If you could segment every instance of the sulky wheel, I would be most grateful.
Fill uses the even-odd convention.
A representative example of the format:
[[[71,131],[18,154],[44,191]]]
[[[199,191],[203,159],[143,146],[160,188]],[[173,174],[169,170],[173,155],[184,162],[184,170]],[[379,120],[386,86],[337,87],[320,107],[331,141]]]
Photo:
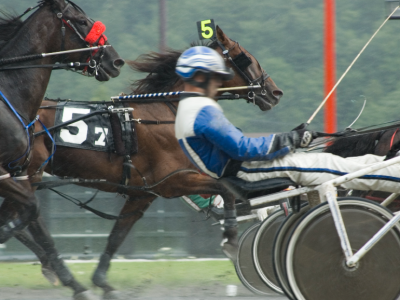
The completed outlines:
[[[279,227],[286,217],[283,210],[280,210],[267,217],[261,224],[254,238],[253,247],[252,254],[253,252],[253,260],[257,271],[260,276],[266,285],[273,290],[279,294],[283,294],[283,292],[279,285],[273,270],[272,252],[273,248],[273,242],[276,234]]]
[[[258,295],[266,296],[270,296],[275,294],[271,289],[267,287],[260,277],[254,266],[252,255],[252,246],[254,237],[261,223],[256,223],[243,232],[239,240],[238,255],[237,262],[235,265],[236,272],[243,285],[247,287],[249,290]]]
[[[286,273],[285,264],[285,250],[286,250],[290,235],[292,231],[300,220],[303,215],[310,209],[309,205],[303,205],[298,213],[294,213],[292,212],[283,222],[279,228],[274,240],[273,247],[273,264],[275,275],[281,288],[286,296],[290,299],[294,299],[293,294],[288,282]]]
[[[400,245],[399,224],[387,233],[359,262],[354,268],[349,268],[345,263],[345,259],[329,207],[327,203],[323,203],[308,212],[298,224],[290,238],[286,254],[286,268],[289,284],[297,300],[351,300],[355,299],[372,300],[396,300],[400,294]],[[338,202],[353,252],[355,252],[367,242],[372,236],[378,232],[393,215],[389,210],[370,201],[347,197]]]

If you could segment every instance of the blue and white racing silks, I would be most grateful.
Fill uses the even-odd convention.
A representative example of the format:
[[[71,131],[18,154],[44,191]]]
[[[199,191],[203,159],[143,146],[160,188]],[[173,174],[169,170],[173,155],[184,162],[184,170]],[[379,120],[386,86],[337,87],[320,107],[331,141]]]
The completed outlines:
[[[222,176],[227,165],[231,159],[240,161],[259,160],[272,160],[285,155],[291,152],[295,149],[294,145],[300,141],[297,132],[292,132],[280,134],[275,134],[265,137],[253,138],[245,137],[242,132],[227,120],[220,105],[213,100],[207,97],[198,96],[194,97],[183,98],[180,102],[178,109],[175,125],[175,134],[184,152],[198,169],[214,178],[218,178]]]

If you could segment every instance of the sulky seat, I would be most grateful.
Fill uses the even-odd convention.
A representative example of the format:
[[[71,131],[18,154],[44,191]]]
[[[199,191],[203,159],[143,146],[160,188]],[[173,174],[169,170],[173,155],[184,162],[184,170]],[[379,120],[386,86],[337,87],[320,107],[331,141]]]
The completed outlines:
[[[291,186],[297,186],[294,182],[288,178],[279,178],[267,179],[259,181],[251,182],[232,176],[233,177],[223,177],[218,180],[229,190],[234,194],[237,199],[245,200],[281,191]]]

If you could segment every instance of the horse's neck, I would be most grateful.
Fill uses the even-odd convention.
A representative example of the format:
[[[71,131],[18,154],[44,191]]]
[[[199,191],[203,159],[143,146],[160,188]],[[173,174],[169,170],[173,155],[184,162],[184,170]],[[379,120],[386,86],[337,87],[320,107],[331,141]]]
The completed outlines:
[[[52,68],[32,68],[27,69],[8,71],[0,71],[0,90],[19,113],[29,119],[33,119],[38,109],[43,98],[49,82]],[[45,53],[52,51],[51,46],[54,35],[54,26],[45,23],[44,19],[46,12],[42,12],[38,11],[28,19],[22,27],[17,33],[0,51],[0,58],[11,58],[26,55]],[[7,66],[45,64],[53,63],[51,56],[40,60],[28,61],[17,64],[6,65]]]

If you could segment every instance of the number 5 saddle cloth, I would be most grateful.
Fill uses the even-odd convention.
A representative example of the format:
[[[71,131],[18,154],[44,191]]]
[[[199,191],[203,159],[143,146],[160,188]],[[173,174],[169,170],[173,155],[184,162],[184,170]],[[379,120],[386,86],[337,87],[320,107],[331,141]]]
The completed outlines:
[[[55,121],[56,126],[74,119],[84,117],[83,119],[68,125],[63,126],[54,131],[54,138],[56,145],[82,149],[100,151],[122,155],[128,155],[137,154],[138,148],[136,129],[136,123],[132,121],[133,117],[131,112],[129,112],[129,121],[126,122],[124,113],[112,113],[108,111],[108,105],[79,101],[59,101],[56,108]],[[123,107],[123,104],[114,103],[112,107]],[[89,114],[96,112],[103,111],[105,112],[89,116]]]

